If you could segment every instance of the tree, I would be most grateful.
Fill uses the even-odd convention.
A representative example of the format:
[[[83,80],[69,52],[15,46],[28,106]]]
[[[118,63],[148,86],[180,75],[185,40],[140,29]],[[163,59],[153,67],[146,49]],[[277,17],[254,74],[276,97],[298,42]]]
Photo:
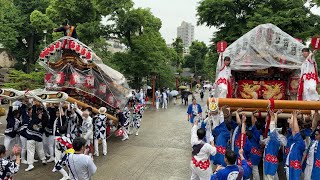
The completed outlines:
[[[195,41],[194,40],[189,48],[190,50],[190,56],[186,58],[190,58],[188,63],[190,63],[189,66],[189,68],[192,68],[196,76],[197,75],[202,75],[204,72],[204,64],[206,55],[208,51],[208,48],[207,48],[205,43],[203,42]],[[192,62],[189,61],[192,60]]]
[[[215,34],[214,41],[216,42],[221,40],[225,40],[231,43],[250,30],[259,24],[270,23],[274,24],[292,36],[305,40],[309,38],[310,34],[314,34],[320,27],[319,21],[320,21],[319,16],[313,14],[310,10],[311,7],[304,7],[305,1],[287,0],[261,0],[257,1],[247,0],[238,1],[234,0],[202,0],[197,8],[198,24],[205,24],[208,26],[215,26],[220,30]]]
[[[173,74],[170,70],[171,61],[174,56],[174,52],[169,49],[166,44],[159,31],[161,27],[161,20],[157,18],[147,9],[137,8],[139,9],[131,9],[116,17],[116,33],[129,48],[129,51],[125,53],[119,53],[115,54],[113,62],[117,65],[124,74],[133,79],[132,86],[137,88],[141,87],[142,79],[154,73],[158,74],[158,76],[165,77],[166,80],[173,79]]]
[[[176,56],[173,62],[174,62],[174,66],[175,65],[177,70],[180,70],[181,66],[182,63],[183,65],[183,60],[184,60],[183,56],[183,52],[184,48],[182,39],[178,37],[178,38],[174,39],[176,40],[172,43],[173,48],[176,53]]]

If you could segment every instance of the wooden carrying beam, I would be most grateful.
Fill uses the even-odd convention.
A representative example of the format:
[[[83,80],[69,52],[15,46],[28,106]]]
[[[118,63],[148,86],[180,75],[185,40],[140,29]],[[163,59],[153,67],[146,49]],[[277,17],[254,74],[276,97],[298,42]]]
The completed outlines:
[[[261,112],[265,112],[269,109],[265,108],[243,108],[242,111],[244,111],[253,112],[257,110]],[[285,113],[291,113],[296,109],[282,109],[282,112]],[[301,110],[301,114],[311,114],[311,110]],[[241,107],[230,107],[230,109],[232,112],[235,111]],[[279,109],[275,109],[274,112],[275,112]]]
[[[270,101],[268,100],[245,99],[244,99],[228,98],[220,98],[215,100],[218,102],[218,106],[221,107],[226,105],[230,107],[254,108],[268,108]],[[320,101],[301,101],[281,100],[274,100],[274,108],[277,109],[287,109],[306,110],[320,110]]]
[[[289,113],[280,113],[282,114],[278,114],[277,118],[280,119],[286,119],[291,118],[291,114]],[[247,117],[251,117],[252,113],[252,112],[247,111],[243,111],[238,114],[240,114],[244,113],[246,116]],[[261,112],[261,116],[262,118],[266,118],[268,114],[267,112]],[[255,117],[259,117],[259,114],[255,114]],[[232,115],[235,116],[235,112],[233,112]]]
[[[99,114],[99,113],[98,109],[95,108],[89,105],[78,100],[71,97],[67,97],[66,101],[70,102],[71,103],[75,103],[80,106],[85,108],[90,107],[92,108],[92,110],[95,114]],[[62,98],[62,97],[59,93],[57,94],[52,94],[48,95],[47,99],[48,97],[48,99],[53,98]],[[106,114],[107,118],[108,118],[114,121],[118,121],[118,118],[114,117],[114,116],[107,113]]]

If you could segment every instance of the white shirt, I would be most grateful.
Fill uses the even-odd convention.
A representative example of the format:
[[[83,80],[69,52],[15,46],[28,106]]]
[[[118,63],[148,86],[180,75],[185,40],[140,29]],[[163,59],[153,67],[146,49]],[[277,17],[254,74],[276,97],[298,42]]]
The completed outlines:
[[[91,178],[96,171],[97,169],[96,165],[93,162],[91,157],[83,154],[69,154],[67,161],[68,161],[68,166],[70,173],[70,179],[73,180],[87,180],[91,179]]]
[[[216,153],[216,148],[205,142],[199,153],[195,156],[193,157],[198,161],[204,161],[208,160],[210,155],[215,155]],[[198,144],[203,143],[203,141],[198,139],[197,132],[197,130],[200,128],[196,125],[194,125],[191,130],[191,145],[193,146]]]
[[[313,165],[314,161],[314,155],[315,147],[317,147],[318,143],[318,141],[314,141],[309,150],[308,156],[306,161],[307,165]]]

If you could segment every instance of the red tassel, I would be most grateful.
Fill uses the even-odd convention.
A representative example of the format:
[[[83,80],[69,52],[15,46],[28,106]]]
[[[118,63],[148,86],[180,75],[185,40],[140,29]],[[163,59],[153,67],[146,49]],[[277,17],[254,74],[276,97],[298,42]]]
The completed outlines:
[[[232,98],[232,86],[230,80],[228,80],[227,83],[228,90],[227,97],[228,98]]]
[[[304,83],[303,77],[301,77],[299,82],[298,95],[298,101],[302,101],[303,100],[302,95],[303,97]]]
[[[240,143],[240,147],[242,150],[246,142],[246,134],[241,133],[240,138],[241,138]]]

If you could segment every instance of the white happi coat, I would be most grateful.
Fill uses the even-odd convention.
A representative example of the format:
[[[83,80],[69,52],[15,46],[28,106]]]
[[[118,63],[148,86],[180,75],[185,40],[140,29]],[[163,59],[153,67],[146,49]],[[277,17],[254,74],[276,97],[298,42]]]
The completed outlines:
[[[312,58],[313,56],[312,52],[306,59],[303,63],[301,67],[301,71],[299,87],[298,100],[314,101],[318,101],[319,99],[319,95],[317,91],[318,75],[317,69],[317,65],[316,61]],[[300,98],[299,96],[300,94]]]
[[[218,91],[218,97],[221,98],[226,98],[228,94],[228,83],[231,83],[230,76],[231,78],[231,68],[228,66],[224,65],[220,70],[218,77],[216,81],[217,87],[216,91]]]

